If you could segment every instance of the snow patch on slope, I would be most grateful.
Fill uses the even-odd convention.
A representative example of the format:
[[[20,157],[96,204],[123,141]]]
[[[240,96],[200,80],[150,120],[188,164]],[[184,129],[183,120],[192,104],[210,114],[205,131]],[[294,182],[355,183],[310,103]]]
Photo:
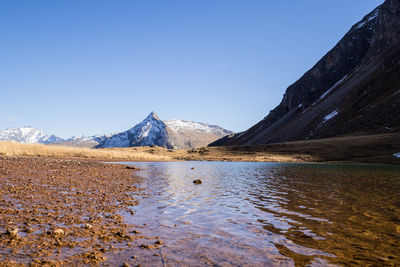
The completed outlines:
[[[367,17],[367,18],[356,25],[356,29],[360,29],[361,28],[367,23],[377,18],[379,14],[379,9],[376,9],[372,14]]]
[[[348,76],[349,75],[345,75],[344,77],[337,82],[330,88],[324,93],[323,93],[319,99],[320,100],[324,99],[330,92],[338,86],[343,83],[343,82]]]
[[[337,114],[338,116],[338,112],[337,109],[335,110],[329,114],[325,116],[322,123],[324,123],[329,120],[336,116]]]
[[[96,147],[108,148],[117,147],[129,147],[129,140],[127,132],[123,132],[123,133],[116,134],[109,137],[99,138],[99,140],[96,139],[98,138],[93,138],[93,140],[98,142],[100,144]]]

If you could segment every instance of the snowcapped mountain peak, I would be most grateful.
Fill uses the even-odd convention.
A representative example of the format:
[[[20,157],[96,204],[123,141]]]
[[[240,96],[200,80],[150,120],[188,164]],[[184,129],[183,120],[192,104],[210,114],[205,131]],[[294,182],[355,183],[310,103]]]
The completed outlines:
[[[149,131],[153,128],[165,128],[165,126],[164,122],[160,120],[158,116],[153,112],[151,112],[144,120],[129,130],[129,132],[134,133],[139,132],[137,131],[142,131],[143,133],[144,134]]]
[[[127,131],[116,134],[98,141],[100,142],[96,147],[100,148],[113,147],[123,147],[142,146],[146,146],[155,145],[169,147],[166,143],[166,136],[167,136],[165,123],[159,119],[157,115],[152,111],[144,120]]]
[[[57,137],[53,135],[48,135],[42,131],[39,130],[30,126],[24,126],[26,127],[16,128],[10,128],[3,130],[0,131],[0,140],[3,141],[12,141],[24,143],[56,143],[61,142],[64,140],[61,138]]]
[[[100,140],[98,147],[120,147],[143,146],[148,146],[155,145],[168,148],[187,148],[205,146],[209,143],[219,138],[233,133],[218,126],[199,122],[185,121],[180,119],[176,119],[168,121],[163,121],[152,111],[144,120],[127,131]]]

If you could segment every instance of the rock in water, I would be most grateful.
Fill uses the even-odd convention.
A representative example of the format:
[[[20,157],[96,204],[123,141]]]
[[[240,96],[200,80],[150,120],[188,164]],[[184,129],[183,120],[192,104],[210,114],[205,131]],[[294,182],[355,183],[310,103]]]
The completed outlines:
[[[129,169],[138,170],[138,168],[134,166],[130,166],[128,165],[127,164],[126,169]]]

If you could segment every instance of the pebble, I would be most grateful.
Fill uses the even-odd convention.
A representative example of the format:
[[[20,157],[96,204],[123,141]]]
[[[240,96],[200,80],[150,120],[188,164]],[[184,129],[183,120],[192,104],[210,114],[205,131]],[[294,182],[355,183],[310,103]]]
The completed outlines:
[[[156,247],[153,245],[141,244],[139,247],[146,249],[152,249]]]
[[[18,233],[19,229],[17,228],[12,228],[14,229],[9,230],[11,229],[7,230],[6,234],[10,236],[11,237],[18,237]]]
[[[63,229],[59,228],[57,230],[56,228],[53,232],[54,235],[64,235],[65,233]]]

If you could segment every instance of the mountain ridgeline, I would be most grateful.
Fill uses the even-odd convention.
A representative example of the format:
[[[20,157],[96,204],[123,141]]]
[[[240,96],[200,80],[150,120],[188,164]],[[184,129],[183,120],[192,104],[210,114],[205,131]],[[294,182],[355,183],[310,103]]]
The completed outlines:
[[[206,123],[186,121],[178,119],[166,121],[163,121],[152,111],[143,121],[132,128],[126,131],[120,133],[90,136],[78,136],[65,139],[52,135],[48,135],[43,132],[32,127],[12,128],[0,131],[0,141],[12,141],[24,143],[31,143],[54,144],[83,147],[105,148],[122,147],[150,146],[154,145],[167,148],[181,149],[203,147],[216,140],[224,136],[233,134],[233,132],[224,129],[216,125],[211,125]]]
[[[48,135],[42,131],[36,129],[30,126],[18,128],[11,128],[0,131],[0,141],[11,141],[23,143],[39,143],[46,144],[63,142],[64,140],[62,138],[52,135]]]
[[[96,148],[123,147],[149,146],[154,145],[167,148],[194,148],[206,146],[210,143],[222,137],[234,133],[217,126],[204,123],[185,121],[177,119],[175,120],[163,121],[153,112],[151,112],[146,119],[129,130],[109,136],[98,138]]]
[[[263,119],[248,130],[231,136],[227,136],[210,144],[211,146],[230,145],[249,145],[275,143],[288,141],[324,138],[347,135],[360,135],[377,133],[396,132],[400,131],[400,0],[387,0],[353,26],[334,48],[330,51],[297,81],[288,87],[280,104]]]

